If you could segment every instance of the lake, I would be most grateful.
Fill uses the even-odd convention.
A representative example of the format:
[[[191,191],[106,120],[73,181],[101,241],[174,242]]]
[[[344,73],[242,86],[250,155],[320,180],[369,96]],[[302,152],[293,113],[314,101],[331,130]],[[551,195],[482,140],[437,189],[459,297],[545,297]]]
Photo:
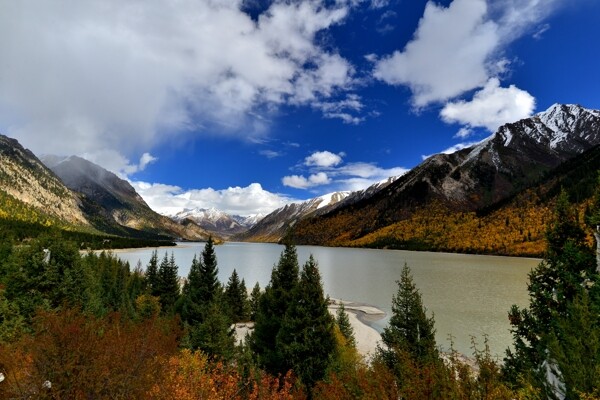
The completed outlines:
[[[455,350],[471,356],[471,337],[475,337],[482,348],[484,335],[488,335],[491,352],[502,357],[512,340],[509,330],[507,314],[513,303],[522,307],[528,305],[527,274],[539,263],[540,259],[391,250],[384,250],[298,246],[298,255],[301,266],[312,253],[319,265],[325,292],[334,298],[371,304],[387,312],[388,317],[374,323],[374,327],[380,332],[388,322],[392,297],[397,291],[397,281],[405,262],[410,267],[416,284],[422,294],[424,304],[430,313],[434,312],[438,344],[447,349],[449,345],[448,337],[452,334]],[[272,268],[277,262],[283,249],[282,245],[251,243],[226,243],[215,247],[218,262],[220,282],[226,283],[234,268],[244,280],[250,291],[257,281],[263,289],[269,281]],[[159,261],[166,253],[174,253],[180,276],[187,276],[193,256],[202,252],[205,243],[179,243],[177,247],[159,249]],[[139,261],[145,269],[154,249],[117,250],[117,255],[134,267]]]

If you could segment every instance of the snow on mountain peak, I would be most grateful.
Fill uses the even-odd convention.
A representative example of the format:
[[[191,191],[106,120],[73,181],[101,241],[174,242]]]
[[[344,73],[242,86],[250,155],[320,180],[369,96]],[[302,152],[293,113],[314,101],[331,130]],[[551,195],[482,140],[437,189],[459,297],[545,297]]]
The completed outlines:
[[[347,191],[342,191],[344,192],[335,192],[326,194],[319,197],[315,200],[320,200],[319,205],[318,203],[317,209],[319,209],[336,203],[342,200],[348,196],[351,192]]]

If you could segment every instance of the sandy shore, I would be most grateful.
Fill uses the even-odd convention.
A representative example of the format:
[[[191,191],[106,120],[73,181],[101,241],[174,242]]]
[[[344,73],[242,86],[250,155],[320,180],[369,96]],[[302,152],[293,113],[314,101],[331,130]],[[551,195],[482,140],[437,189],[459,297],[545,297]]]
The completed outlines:
[[[329,311],[335,316],[340,304],[343,303],[347,316],[348,315],[350,323],[354,331],[358,352],[366,358],[370,358],[375,352],[378,343],[381,339],[379,332],[370,326],[368,323],[382,319],[386,316],[385,312],[373,306],[366,304],[347,301],[342,301],[338,299],[330,299]]]

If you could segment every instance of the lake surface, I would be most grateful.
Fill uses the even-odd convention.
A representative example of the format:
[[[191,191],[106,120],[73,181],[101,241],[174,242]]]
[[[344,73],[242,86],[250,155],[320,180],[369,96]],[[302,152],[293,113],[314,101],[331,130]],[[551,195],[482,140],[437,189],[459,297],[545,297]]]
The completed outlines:
[[[527,273],[539,263],[539,259],[424,252],[321,247],[315,246],[297,246],[298,255],[301,266],[312,253],[319,265],[325,291],[331,297],[374,305],[388,313],[388,317],[374,323],[374,327],[381,331],[390,318],[392,297],[397,291],[397,281],[405,262],[410,267],[416,284],[422,294],[424,304],[430,313],[434,313],[437,332],[437,341],[444,349],[449,347],[448,337],[452,334],[455,349],[471,356],[471,337],[474,336],[482,348],[484,334],[488,335],[491,352],[502,357],[511,340],[507,315],[512,303],[522,307],[528,305],[527,284]],[[268,284],[272,268],[276,264],[283,249],[282,245],[249,243],[227,243],[215,247],[219,270],[219,279],[224,285],[235,268],[250,291],[257,281],[263,289]],[[180,243],[177,247],[158,249],[160,261],[166,252],[174,253],[180,276],[187,276],[194,254],[201,254],[204,243]],[[145,269],[154,249],[133,249],[115,252],[119,257],[127,261],[134,267],[139,261]]]

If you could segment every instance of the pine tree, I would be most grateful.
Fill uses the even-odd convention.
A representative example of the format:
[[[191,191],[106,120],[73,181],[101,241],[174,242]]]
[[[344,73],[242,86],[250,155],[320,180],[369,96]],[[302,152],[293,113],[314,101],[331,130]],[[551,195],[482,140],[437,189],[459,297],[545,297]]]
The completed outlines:
[[[509,349],[504,363],[503,372],[508,380],[516,385],[523,376],[533,373],[534,384],[543,390],[546,397],[553,397],[554,390],[548,383],[545,365],[555,365],[555,361],[548,358],[549,342],[553,336],[560,336],[555,332],[557,321],[569,318],[570,304],[586,290],[586,282],[594,282],[598,280],[595,270],[595,262],[592,249],[585,243],[585,233],[579,223],[576,212],[569,202],[567,193],[563,190],[557,200],[553,219],[546,234],[548,246],[545,258],[529,275],[529,283],[528,288],[530,300],[529,308],[520,309],[516,306],[512,307],[509,314],[514,343],[514,351]]]
[[[550,335],[548,347],[550,359],[553,359],[554,374],[561,377],[565,385],[566,398],[571,399],[580,398],[583,393],[592,396],[600,396],[600,304],[594,304],[586,291],[579,296],[567,306],[566,316],[557,318],[554,331]]]
[[[286,369],[292,369],[297,375],[310,392],[315,383],[323,379],[330,364],[336,347],[336,341],[334,333],[334,320],[328,309],[328,302],[324,295],[320,276],[316,262],[311,255],[303,268],[299,283],[293,290],[293,300],[290,304],[276,338],[276,345],[282,354]]]
[[[341,301],[336,313],[336,323],[345,339],[347,344],[351,347],[356,347],[356,340],[354,335],[354,331],[352,327],[348,316],[345,310],[344,304]]]
[[[182,295],[177,305],[177,309],[183,321],[190,325],[194,325],[202,321],[202,314],[203,306],[199,288],[201,287],[201,261],[194,255],[188,276],[183,288]]]
[[[274,375],[287,373],[287,365],[279,348],[275,345],[277,336],[282,324],[282,320],[293,300],[292,293],[299,281],[299,267],[295,245],[286,244],[277,265],[273,268],[270,282],[261,296],[255,320],[255,328],[250,343],[252,349],[257,356],[258,364],[268,372]]]
[[[218,278],[218,271],[217,260],[214,248],[214,243],[212,237],[209,238],[202,252],[202,262],[200,262],[200,270],[198,290],[199,301],[205,304],[210,304],[221,288]]]
[[[247,293],[244,281],[240,281],[236,270],[234,269],[225,288],[224,297],[227,313],[232,322],[238,322],[248,320],[248,304]]]
[[[146,268],[145,277],[146,283],[146,287],[149,294],[154,296],[158,296],[159,285],[158,270],[158,255],[157,250],[153,250],[152,254],[148,264]]]
[[[205,353],[212,357],[229,360],[233,357],[234,351],[234,340],[233,331],[230,326],[230,322],[219,305],[218,299],[215,299],[208,307],[205,314],[203,322],[192,327],[190,340],[192,348],[201,350]]]
[[[250,309],[250,320],[255,321],[258,310],[261,295],[262,295],[259,283],[257,281],[250,295],[249,307]]]
[[[158,287],[159,289],[158,294],[160,298],[161,308],[164,313],[168,314],[174,311],[174,308],[179,296],[180,290],[179,286],[178,267],[175,262],[174,256],[172,252],[170,259],[166,253],[159,267],[158,274]]]
[[[426,316],[426,309],[423,305],[421,294],[414,283],[409,267],[405,264],[401,273],[401,279],[397,281],[398,287],[397,293],[392,299],[392,315],[389,322],[389,326],[385,328],[381,336],[384,346],[377,347],[377,356],[396,374],[397,379],[402,380],[401,371],[402,357],[409,356],[414,362],[421,363],[433,362],[439,358],[435,340],[434,318]]]

